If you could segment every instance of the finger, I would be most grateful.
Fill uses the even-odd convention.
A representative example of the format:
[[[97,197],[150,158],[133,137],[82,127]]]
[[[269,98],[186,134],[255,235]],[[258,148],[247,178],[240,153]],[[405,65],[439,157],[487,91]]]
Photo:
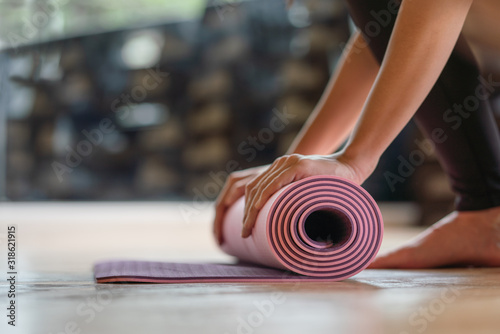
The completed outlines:
[[[250,215],[255,209],[255,204],[258,197],[257,196],[262,188],[264,188],[267,183],[271,182],[287,168],[285,164],[271,171],[265,178],[262,178],[258,184],[252,188],[252,190],[248,196],[246,205],[245,206],[245,213],[243,221],[243,225]]]
[[[223,241],[223,220],[226,212],[228,208],[234,204],[237,200],[243,196],[245,192],[245,187],[249,178],[248,177],[233,184],[233,185],[227,192],[216,206],[216,214],[214,224],[214,234],[219,245],[222,245]]]
[[[222,245],[224,241],[223,238],[222,229],[223,219],[227,208],[228,207],[222,204],[220,204],[216,206],[216,214],[214,222],[214,233],[216,240],[219,245]]]
[[[216,212],[213,227],[213,232],[217,242],[221,245],[223,242],[223,222],[227,209],[237,201],[240,197],[244,195],[246,184],[263,170],[270,166],[261,166],[231,173],[227,179],[216,201]]]
[[[248,176],[234,183],[233,185],[227,192],[222,200],[224,204],[228,207],[232,205],[237,200],[245,194],[245,188],[249,181],[253,179],[253,176]]]
[[[258,204],[267,202],[267,201],[276,191],[289,184],[293,182],[296,178],[295,168],[292,166],[284,170],[278,175],[276,175],[272,180],[271,178],[263,188],[262,192],[256,198]],[[250,236],[256,220],[258,214],[261,207],[257,208],[255,205],[257,202],[253,202],[255,203],[249,208],[249,212],[243,226],[242,233],[243,238]]]
[[[217,242],[220,246],[223,242],[222,229],[223,219],[226,211],[230,204],[227,204],[227,202],[231,202],[232,199],[234,203],[233,197],[228,198],[228,196],[231,196],[232,190],[234,186],[242,177],[234,176],[232,173],[227,179],[217,199],[215,204],[216,208],[216,213],[213,226],[213,232]]]
[[[243,222],[242,235],[243,239],[249,237],[252,233],[253,228],[255,224],[259,211],[255,206],[255,203],[257,199],[257,193],[253,197],[252,202],[248,204],[247,208],[247,214]],[[267,178],[268,182],[273,183],[277,177],[287,169],[283,170],[278,170],[278,175],[274,174],[273,177]],[[265,185],[262,186],[265,187]]]
[[[300,172],[300,168],[296,165],[291,165],[288,169],[284,170],[281,174],[276,176],[272,182],[268,182],[256,196],[256,201],[254,206],[258,211],[262,208],[269,199],[274,194],[279,190],[295,181],[303,178],[305,176]]]
[[[282,157],[275,160],[271,166],[249,182],[245,190],[245,201],[244,220],[247,215],[248,211],[248,207],[249,207],[253,197],[262,181],[266,179],[279,168],[285,163],[286,159]]]
[[[257,185],[252,188],[246,202],[244,220],[248,215],[249,211],[255,207],[256,202],[258,195],[266,185],[270,183],[287,168],[299,162],[301,158],[299,155],[294,154],[292,155],[284,156],[280,158],[275,161],[275,167],[267,173],[261,177]]]
[[[216,201],[216,214],[213,227],[213,232],[220,246],[223,242],[222,230],[223,226],[223,220],[226,212],[228,208],[236,202],[240,197],[244,195],[246,183],[254,176],[240,176],[242,177],[234,176],[230,176],[227,180]]]
[[[276,168],[276,161],[261,173],[255,176],[248,182],[245,193],[245,205],[250,194],[249,190],[253,189],[260,181],[261,179],[266,177],[267,174],[271,171]]]
[[[245,200],[244,213],[243,220],[244,220],[247,214],[247,208],[256,189],[255,189],[258,185],[261,179],[267,177],[267,175],[273,171],[277,166],[274,162],[269,168],[249,181],[245,187]]]
[[[218,200],[216,201],[215,210],[215,217],[213,227],[213,232],[217,242],[220,245],[222,245],[223,241],[222,229],[223,221],[224,216],[228,207],[228,206],[224,204],[223,200]],[[220,196],[224,196],[224,189]]]

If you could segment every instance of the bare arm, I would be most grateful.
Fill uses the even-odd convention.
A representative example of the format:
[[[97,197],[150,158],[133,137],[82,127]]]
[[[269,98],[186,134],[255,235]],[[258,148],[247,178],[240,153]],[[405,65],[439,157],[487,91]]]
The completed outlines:
[[[414,114],[432,88],[450,55],[457,40],[473,0],[403,0],[393,32],[381,67],[349,143],[343,152],[327,156],[303,156],[294,154],[277,159],[270,167],[247,185],[246,192],[245,215],[242,236],[246,237],[250,235],[258,212],[273,193],[292,182],[312,175],[327,174],[344,177],[361,184],[373,171],[382,153]]]
[[[332,76],[321,99],[301,131],[289,149],[289,153],[314,154],[328,154],[337,149],[348,136],[360,114],[371,87],[377,74],[379,66],[359,32],[355,32],[347,45],[347,50],[340,59],[335,72]],[[214,222],[214,234],[219,244],[223,243],[222,236],[222,223],[226,210],[238,199],[245,194],[245,188],[248,183],[267,168],[267,166],[234,172],[228,178],[216,202],[216,214]]]
[[[429,93],[444,67],[450,55],[457,40],[473,0],[425,0],[413,1],[407,0],[402,3],[391,39],[373,88],[369,96],[361,116],[343,156],[352,161],[360,168],[365,177],[371,174],[383,152],[412,117]]]
[[[329,154],[337,150],[350,134],[361,112],[379,69],[379,65],[358,30],[351,37],[346,47],[347,52],[343,54],[320,100],[300,132],[288,150],[288,154],[297,153],[306,155],[313,154]]]

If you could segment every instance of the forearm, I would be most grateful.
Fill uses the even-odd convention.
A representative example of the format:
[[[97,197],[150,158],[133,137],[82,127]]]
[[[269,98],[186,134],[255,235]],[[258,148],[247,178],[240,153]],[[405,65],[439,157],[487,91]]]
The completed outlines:
[[[288,150],[288,154],[297,153],[306,155],[313,154],[329,154],[336,150],[347,138],[356,123],[377,74],[379,66],[360,33],[356,31],[350,39],[346,47],[348,51],[344,53],[321,98],[311,115]]]
[[[473,0],[421,0],[419,1],[404,1],[400,9],[394,30],[378,75],[364,107],[359,121],[343,154],[345,158],[350,160],[360,168],[364,169],[363,173],[369,175],[375,167],[381,154],[404,127],[420,106],[432,88],[448,59],[458,38],[468,11]]]

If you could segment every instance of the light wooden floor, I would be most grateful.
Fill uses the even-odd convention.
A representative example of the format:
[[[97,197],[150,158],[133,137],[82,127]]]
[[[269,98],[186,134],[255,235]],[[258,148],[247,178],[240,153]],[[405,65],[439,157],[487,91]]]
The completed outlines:
[[[367,333],[451,333],[500,333],[500,269],[457,269],[408,271],[388,270],[367,270],[346,281],[334,283],[238,284],[126,285],[95,285],[92,276],[92,263],[100,259],[123,258],[175,261],[230,261],[229,257],[219,252],[211,238],[210,223],[213,212],[208,205],[193,204],[135,203],[33,204],[0,204],[1,270],[6,277],[6,226],[17,223],[18,239],[19,283],[17,287],[17,327],[6,326],[7,281],[0,281],[0,333],[221,333]],[[383,248],[391,247],[406,240],[419,231],[414,229],[387,226]],[[383,210],[384,216],[394,218],[392,209]]]

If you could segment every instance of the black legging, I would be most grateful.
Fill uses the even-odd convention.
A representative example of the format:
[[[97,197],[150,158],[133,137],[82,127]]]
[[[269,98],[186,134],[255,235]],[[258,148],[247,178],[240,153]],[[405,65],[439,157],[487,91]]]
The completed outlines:
[[[456,208],[461,211],[486,209],[500,205],[500,136],[491,109],[489,98],[485,98],[485,92],[493,96],[492,85],[480,86],[489,80],[489,76],[480,77],[479,67],[464,54],[471,54],[466,41],[461,36],[442,73],[424,102],[418,110],[414,117],[421,130],[432,140],[433,136],[440,140],[434,141],[439,160],[450,180],[453,189],[456,194]],[[399,6],[395,0],[345,0],[354,22],[360,30],[378,62],[382,62],[393,28]]]

